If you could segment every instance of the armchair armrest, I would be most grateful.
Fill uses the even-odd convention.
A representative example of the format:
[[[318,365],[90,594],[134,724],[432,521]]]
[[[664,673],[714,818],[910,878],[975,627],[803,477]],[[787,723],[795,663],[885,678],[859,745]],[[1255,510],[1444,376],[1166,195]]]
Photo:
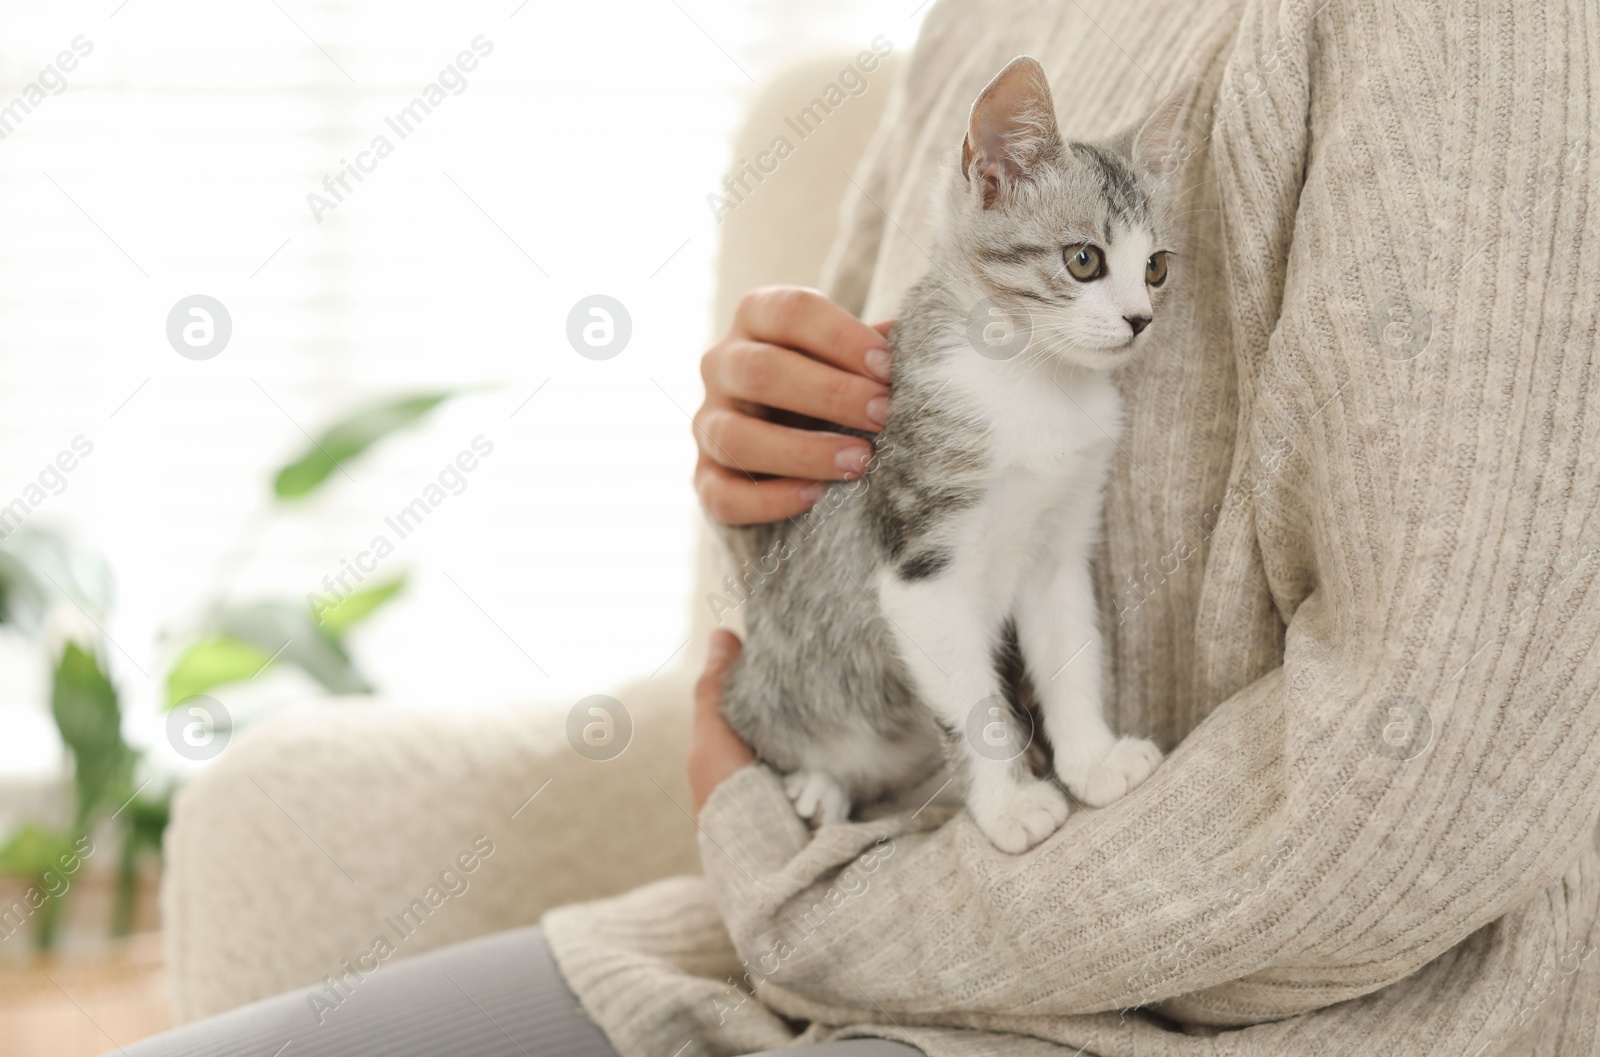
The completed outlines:
[[[632,738],[621,755],[605,762],[584,758],[568,741],[565,709],[423,714],[370,704],[335,703],[273,721],[241,736],[179,795],[166,842],[167,870],[162,899],[176,1016],[186,1022],[285,990],[381,961],[380,938],[399,956],[536,920],[549,906],[618,892],[667,874],[698,871],[683,765],[690,713],[687,681],[665,677],[616,692],[633,719]]]

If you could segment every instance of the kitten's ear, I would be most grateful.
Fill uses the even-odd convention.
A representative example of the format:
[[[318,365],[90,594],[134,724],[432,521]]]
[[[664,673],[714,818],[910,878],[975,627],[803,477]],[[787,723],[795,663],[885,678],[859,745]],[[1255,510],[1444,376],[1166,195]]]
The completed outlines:
[[[1061,147],[1048,81],[1041,65],[1031,57],[1021,56],[1010,61],[981,92],[972,106],[967,134],[963,146],[962,172],[969,182],[980,182],[984,209],[991,207],[1007,189],[1026,179],[1047,156]]]
[[[1128,153],[1133,163],[1146,173],[1157,176],[1170,175],[1183,160],[1185,117],[1195,84],[1193,77],[1183,81],[1165,97],[1145,119],[1129,140]]]

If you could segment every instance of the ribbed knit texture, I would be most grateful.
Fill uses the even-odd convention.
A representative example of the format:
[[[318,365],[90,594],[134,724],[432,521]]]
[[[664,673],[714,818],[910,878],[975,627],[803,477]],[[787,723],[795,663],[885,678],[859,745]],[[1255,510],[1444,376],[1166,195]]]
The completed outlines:
[[[1141,360],[1124,373],[1129,419],[1110,483],[1099,575],[1118,729],[1151,735],[1174,754],[1141,789],[1106,810],[1080,810],[1044,846],[1017,858],[995,851],[964,815],[910,814],[807,833],[769,771],[751,766],[719,787],[701,817],[705,876],[552,913],[546,931],[572,987],[625,1056],[656,1055],[691,1022],[705,1031],[681,1056],[757,1050],[789,1019],[813,1022],[807,1038],[860,1032],[909,1039],[930,1054],[1335,1055],[1600,1055],[1600,642],[1600,353],[1595,332],[1600,301],[1600,168],[1594,160],[1600,32],[1594,5],[1233,0],[1024,3],[945,0],[933,11],[848,209],[829,292],[870,320],[892,316],[901,293],[925,270],[929,192],[984,81],[1015,53],[1036,55],[1050,74],[1065,136],[1094,139],[1122,128],[1184,77],[1195,77],[1197,119],[1183,170],[1185,223],[1171,291]],[[712,907],[753,972],[730,958],[709,975],[749,972],[761,996],[718,1023],[713,984],[653,950],[728,941],[705,926]]]

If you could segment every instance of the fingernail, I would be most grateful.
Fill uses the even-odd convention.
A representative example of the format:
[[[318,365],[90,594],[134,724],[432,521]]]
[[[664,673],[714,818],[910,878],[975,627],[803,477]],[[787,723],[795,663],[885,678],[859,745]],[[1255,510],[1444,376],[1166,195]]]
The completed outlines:
[[[880,430],[886,423],[889,411],[889,397],[880,395],[869,400],[866,409],[868,419]]]
[[[865,366],[870,373],[881,381],[888,382],[891,376],[891,358],[889,352],[882,348],[871,348],[865,355]]]
[[[801,489],[799,494],[801,501],[809,505],[815,503],[822,495],[826,488],[825,484],[819,482],[808,484]]]
[[[862,447],[851,446],[841,449],[836,455],[836,465],[840,471],[846,474],[848,479],[852,479],[862,474],[870,457],[870,449]]]

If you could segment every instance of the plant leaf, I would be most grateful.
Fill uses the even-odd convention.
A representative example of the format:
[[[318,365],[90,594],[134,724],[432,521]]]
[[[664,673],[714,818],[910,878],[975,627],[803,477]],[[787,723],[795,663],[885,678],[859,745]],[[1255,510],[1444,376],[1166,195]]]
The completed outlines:
[[[54,674],[51,707],[58,730],[74,758],[74,783],[77,794],[76,828],[82,830],[104,801],[127,783],[136,756],[122,737],[118,694],[93,654],[70,642],[65,647]]]
[[[71,839],[64,834],[49,831],[34,823],[27,823],[20,827],[0,850],[0,873],[23,877],[37,877],[50,869],[59,869],[62,857],[74,855],[75,847]]]
[[[455,390],[406,397],[360,411],[326,429],[299,459],[283,467],[274,478],[274,492],[279,499],[302,498],[317,489],[343,462],[356,456],[387,435],[416,423],[439,404],[455,395]]]
[[[341,637],[350,627],[366,618],[389,601],[406,586],[406,576],[402,574],[394,579],[357,591],[334,603],[313,607],[313,618],[325,633],[335,638]]]
[[[217,631],[277,656],[279,662],[296,665],[333,693],[370,693],[373,689],[337,641],[326,634],[317,626],[308,607],[280,600],[222,610],[214,616]]]
[[[167,709],[172,708],[182,701],[221,685],[250,679],[265,667],[271,659],[271,654],[257,646],[227,636],[212,635],[195,642],[179,658],[167,676]]]
[[[373,689],[336,639],[319,628],[309,608],[280,600],[222,609],[213,614],[203,637],[183,652],[167,679],[167,709],[192,696],[220,686],[251,679],[267,665],[290,664],[298,667],[331,692],[340,694],[371,693]]]
[[[110,572],[99,554],[81,547],[69,538],[57,532],[24,525],[13,530],[0,544],[0,622],[10,623],[29,634],[37,634],[51,606],[63,593],[96,619],[103,619],[113,602],[113,587]]]

